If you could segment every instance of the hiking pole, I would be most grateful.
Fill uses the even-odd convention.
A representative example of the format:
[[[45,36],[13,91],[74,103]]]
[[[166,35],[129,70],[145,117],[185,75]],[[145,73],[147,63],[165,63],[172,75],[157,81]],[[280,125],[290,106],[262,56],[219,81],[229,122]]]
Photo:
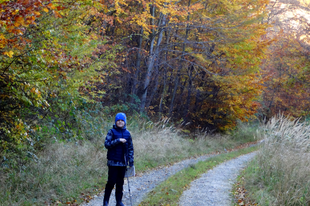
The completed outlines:
[[[129,181],[129,177],[127,175],[128,188],[130,200],[131,206],[132,206],[132,201],[130,189]]]

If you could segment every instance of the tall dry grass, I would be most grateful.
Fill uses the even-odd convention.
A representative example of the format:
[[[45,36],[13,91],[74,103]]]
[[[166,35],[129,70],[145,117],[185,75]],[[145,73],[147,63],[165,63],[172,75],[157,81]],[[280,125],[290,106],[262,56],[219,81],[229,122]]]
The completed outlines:
[[[104,151],[98,150],[95,145],[85,141],[82,145],[76,145],[72,143],[55,143],[48,145],[45,150],[38,155],[38,159],[26,165],[18,171],[5,172],[2,169],[0,176],[1,180],[0,193],[0,205],[47,205],[55,202],[61,199],[63,202],[76,200],[82,190],[92,186],[97,185],[103,182],[103,178],[107,173],[105,166],[106,164],[106,156]]]
[[[247,188],[255,188],[254,197],[260,205],[291,205],[310,205],[310,125],[306,122],[300,122],[296,120],[291,121],[290,118],[286,118],[282,116],[278,116],[271,119],[265,127],[265,138],[255,161],[252,165],[250,170],[252,174],[247,179]]]
[[[202,155],[216,151],[222,151],[226,148],[231,148],[238,145],[234,139],[230,136],[218,135],[214,136],[208,135],[201,133],[195,140],[187,138],[182,137],[178,132],[173,131],[173,127],[168,127],[164,124],[158,123],[157,125],[150,122],[145,128],[150,128],[141,131],[137,131],[133,132],[133,140],[135,152],[135,164],[139,170],[143,170],[148,168],[152,168],[157,166],[162,165],[181,160],[182,159],[194,156]]]
[[[0,168],[0,205],[40,205],[57,204],[57,201],[66,202],[81,202],[84,197],[88,194],[93,195],[103,190],[107,177],[106,154],[107,150],[104,147],[105,136],[97,135],[93,135],[92,140],[81,140],[77,143],[71,142],[56,142],[48,144],[42,152],[36,155],[39,159],[21,167],[19,171],[6,171],[5,168]],[[185,158],[200,155],[231,148],[241,143],[235,137],[225,136],[211,136],[202,133],[195,138],[197,139],[184,138],[172,127],[167,126],[167,121],[155,123],[137,120],[129,122],[128,128],[131,132],[133,140],[135,152],[135,165],[138,172],[175,162]],[[99,130],[95,134],[107,134],[107,123],[101,127],[95,127]]]

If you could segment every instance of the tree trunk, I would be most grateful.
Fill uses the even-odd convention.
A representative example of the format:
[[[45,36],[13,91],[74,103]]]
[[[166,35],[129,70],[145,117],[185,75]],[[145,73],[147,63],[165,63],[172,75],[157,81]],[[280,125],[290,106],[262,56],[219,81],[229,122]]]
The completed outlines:
[[[163,101],[165,97],[166,93],[167,76],[167,70],[165,65],[164,68],[164,84],[162,93],[159,105],[159,120],[160,120],[162,115],[163,109],[162,110]],[[168,33],[166,32],[165,31],[166,37],[166,45],[168,45],[169,41],[170,34],[171,30],[169,28]],[[167,62],[168,58],[168,51],[167,49],[165,57],[165,61]]]
[[[155,78],[155,85],[152,90],[151,94],[146,104],[146,108],[149,108],[150,105],[154,96],[155,92],[157,91],[158,85],[159,74],[157,74]],[[157,71],[158,73],[158,68]]]
[[[166,90],[166,81],[167,77],[166,76],[167,72],[166,71],[166,66],[164,69],[164,83],[163,90],[160,101],[159,106],[159,119],[161,118],[162,110],[163,99],[165,98]]]
[[[188,77],[189,77],[188,83],[188,87],[187,89],[188,93],[187,95],[186,102],[183,115],[184,122],[185,124],[188,120],[189,106],[191,97],[192,85],[192,78],[191,71],[189,68],[189,73]]]
[[[153,51],[155,37],[152,38],[150,50],[150,55],[149,57],[147,71],[145,80],[144,85],[143,96],[142,94],[141,102],[140,113],[144,112],[145,108],[146,100],[148,89],[149,83],[150,85],[151,76],[153,69],[155,60],[158,55],[160,51],[160,46],[162,39],[164,30],[165,29],[161,27],[164,27],[166,23],[166,15],[161,14],[162,16],[162,21],[161,25],[159,29],[159,34],[157,42],[157,45],[154,52]],[[152,15],[156,12],[154,10],[154,12]]]
[[[138,82],[138,77],[140,72],[141,56],[141,52],[143,36],[143,27],[141,27],[139,40],[138,45],[139,43],[138,48],[139,48],[138,51],[137,55],[136,70],[134,75],[132,89],[132,93],[130,94],[132,94],[130,103],[133,103],[135,98],[133,97],[136,95]]]
[[[180,73],[182,66],[182,65],[184,61],[185,47],[185,43],[183,43],[182,54],[182,55],[179,67],[178,66],[177,76],[175,82],[175,84],[172,98],[170,103],[169,112],[169,117],[171,117],[174,105],[174,101],[176,93],[178,88]],[[186,30],[185,41],[187,40],[189,32],[189,26],[187,23]],[[189,16],[188,14],[187,19],[189,22]],[[190,0],[189,1],[188,6],[190,6]]]

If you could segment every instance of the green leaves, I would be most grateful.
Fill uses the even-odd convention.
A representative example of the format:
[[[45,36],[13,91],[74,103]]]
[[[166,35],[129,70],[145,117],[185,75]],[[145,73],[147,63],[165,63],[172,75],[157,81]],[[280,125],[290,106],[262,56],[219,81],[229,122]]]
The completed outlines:
[[[90,83],[99,82],[97,70],[102,69],[103,64],[92,58],[94,52],[99,44],[105,44],[104,40],[98,38],[98,33],[89,29],[99,21],[91,20],[92,16],[97,15],[101,7],[99,2],[87,1],[77,1],[73,4],[69,1],[63,1],[59,3],[53,3],[44,0],[39,2],[30,0],[18,2],[12,1],[3,1],[0,6],[0,12],[5,20],[0,22],[1,27],[0,34],[0,111],[0,131],[1,137],[0,158],[12,149],[18,149],[22,145],[29,144],[18,137],[34,127],[39,122],[44,122],[44,117],[50,112],[62,112],[61,118],[67,117],[68,113],[85,99],[90,102],[88,93],[92,88]],[[109,59],[113,59],[113,54],[111,50],[111,56],[105,60],[104,64],[109,64]],[[62,120],[61,132],[66,132],[65,126]],[[21,125],[16,121],[21,121],[26,127]],[[11,8],[19,8],[14,10]]]

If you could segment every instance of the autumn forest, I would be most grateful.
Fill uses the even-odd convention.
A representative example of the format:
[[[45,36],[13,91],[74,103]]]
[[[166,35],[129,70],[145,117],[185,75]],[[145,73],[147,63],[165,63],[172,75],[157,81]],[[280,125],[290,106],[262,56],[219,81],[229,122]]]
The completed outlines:
[[[155,121],[167,118],[189,130],[199,128],[213,132],[222,132],[235,128],[237,121],[267,120],[280,112],[284,114],[305,119],[309,118],[310,94],[310,62],[309,19],[302,15],[291,14],[291,21],[286,13],[297,9],[310,13],[309,2],[299,1],[288,2],[260,0],[171,0],[141,1],[123,0],[79,0],[75,1],[31,0],[0,0],[0,146],[0,162],[9,155],[21,153],[31,147],[38,149],[44,146],[44,137],[36,135],[44,128],[50,133],[60,134],[64,139],[78,138],[81,119],[88,112],[96,112],[99,106],[102,113],[108,116],[120,111],[133,115],[138,114]]]

